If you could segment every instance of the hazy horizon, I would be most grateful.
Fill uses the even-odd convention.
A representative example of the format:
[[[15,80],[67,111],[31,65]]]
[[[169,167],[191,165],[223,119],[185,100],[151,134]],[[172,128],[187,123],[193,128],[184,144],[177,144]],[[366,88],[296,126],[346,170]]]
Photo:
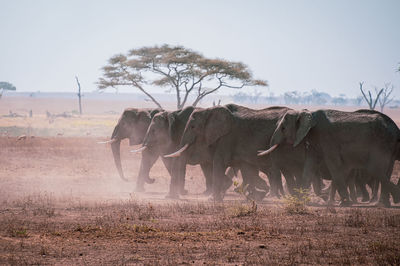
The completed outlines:
[[[263,89],[266,94],[271,92],[276,95],[295,90],[302,92],[314,89],[335,96],[345,93],[347,97],[355,97],[360,94],[358,82],[365,81],[365,89],[372,89],[376,86],[381,87],[388,81],[395,86],[394,96],[400,96],[400,73],[396,71],[400,62],[400,31],[398,25],[398,12],[400,8],[400,1],[392,0],[378,1],[364,0],[346,1],[253,1],[249,2],[235,1],[204,1],[200,2],[176,1],[56,1],[41,0],[37,1],[12,1],[0,0],[3,18],[0,27],[2,39],[0,43],[0,80],[9,82],[16,86],[17,91],[66,92],[76,92],[75,74],[79,77],[84,92],[93,92],[96,88],[95,82],[101,75],[100,69],[113,54],[126,53],[129,49],[164,44],[181,45],[199,52],[207,57],[241,61],[249,66],[256,78],[268,80],[269,88]],[[119,92],[138,92],[132,88],[126,88]],[[220,94],[229,95],[237,91],[225,90]],[[241,91],[250,93],[253,88],[248,88]]]

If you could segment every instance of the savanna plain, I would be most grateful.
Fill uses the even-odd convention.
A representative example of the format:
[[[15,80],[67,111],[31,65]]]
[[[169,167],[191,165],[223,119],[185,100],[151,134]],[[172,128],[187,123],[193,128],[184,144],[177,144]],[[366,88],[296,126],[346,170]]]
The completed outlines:
[[[349,207],[327,206],[325,202],[311,194],[309,203],[305,208],[295,209],[289,199],[267,197],[261,202],[254,203],[246,200],[244,196],[233,191],[234,187],[229,189],[223,203],[214,203],[201,194],[205,188],[204,178],[198,166],[188,166],[186,185],[189,193],[178,200],[165,200],[170,178],[160,159],[151,170],[150,176],[156,179],[155,183],[146,185],[146,192],[134,193],[135,181],[139,168],[141,155],[129,152],[135,148],[124,141],[121,145],[121,154],[124,171],[131,182],[125,182],[120,179],[114,165],[110,146],[97,143],[109,138],[121,112],[126,107],[145,107],[147,103],[123,101],[105,102],[93,100],[84,102],[84,116],[76,114],[76,99],[37,99],[13,97],[1,99],[0,112],[0,264],[28,265],[37,264],[83,265],[166,264],[261,264],[265,265],[314,264],[345,264],[400,265],[400,204],[392,204],[392,208],[380,208],[368,203],[362,203]],[[386,112],[397,124],[400,120],[400,110],[392,109]],[[396,183],[400,175],[400,164],[396,162],[391,181]],[[29,118],[29,109],[33,115]]]

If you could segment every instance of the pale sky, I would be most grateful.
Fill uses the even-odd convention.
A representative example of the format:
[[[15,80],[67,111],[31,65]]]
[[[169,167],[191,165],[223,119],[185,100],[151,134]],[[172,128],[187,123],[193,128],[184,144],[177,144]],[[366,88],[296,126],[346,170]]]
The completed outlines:
[[[164,44],[181,45],[199,52],[207,57],[241,61],[249,66],[256,78],[267,80],[270,85],[269,90],[277,95],[286,91],[297,90],[303,92],[315,89],[329,93],[334,96],[344,93],[351,98],[359,94],[358,81],[364,81],[367,90],[391,81],[396,89],[395,95],[400,98],[400,73],[396,71],[400,62],[400,0],[354,0],[232,1],[192,1],[188,0],[132,1],[115,0],[111,1],[45,0],[0,0],[0,81],[8,81],[17,87],[17,91],[76,92],[75,74],[79,76],[83,91],[95,91],[95,83],[101,74],[100,69],[113,54],[126,53],[129,49]]]

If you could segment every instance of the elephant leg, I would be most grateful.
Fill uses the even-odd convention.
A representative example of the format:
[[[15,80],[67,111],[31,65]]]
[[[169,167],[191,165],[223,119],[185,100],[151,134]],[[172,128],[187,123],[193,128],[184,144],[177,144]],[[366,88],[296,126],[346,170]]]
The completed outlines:
[[[370,200],[370,196],[366,188],[366,185],[364,184],[357,184],[356,182],[356,186],[357,190],[359,190],[361,194],[362,198],[361,202],[368,202]]]
[[[212,164],[208,163],[203,163],[205,164],[200,164],[200,166],[202,170],[205,177],[206,185],[206,190],[202,193],[205,195],[210,195],[212,192],[213,186],[212,188],[212,183],[213,173]]]
[[[347,184],[348,182],[348,186],[350,193],[350,197],[353,203],[358,203],[357,196],[355,189],[355,176],[352,176],[352,174],[349,178]]]
[[[256,201],[262,201],[262,200],[269,191],[269,187],[265,181],[265,180],[260,177],[258,168],[250,165],[241,165],[241,171],[243,179],[243,183],[247,183],[249,184],[247,188],[248,192],[248,198],[249,198]]]
[[[378,205],[382,205],[386,207],[390,207],[391,206],[389,196],[390,187],[389,185],[390,181],[386,180],[381,180],[381,192],[379,200]]]
[[[212,180],[213,188],[213,199],[216,201],[222,201],[226,191],[233,183],[231,179],[227,176],[225,174],[227,167],[223,159],[224,158],[222,154],[218,154],[218,152],[217,151],[214,155],[213,166],[213,176]]]
[[[184,185],[184,182],[181,181],[185,179],[186,169],[186,161],[183,161],[185,160],[178,158],[180,159],[173,160],[171,171],[172,174],[171,177],[170,185],[168,194],[167,194],[166,198],[170,198],[175,199],[179,198],[179,196],[181,189]]]
[[[283,197],[285,194],[283,189],[282,180],[281,174],[279,170],[274,167],[268,168],[263,167],[263,168],[259,169],[265,174],[266,174],[269,180],[270,186],[270,196],[274,196],[278,198],[280,198],[281,194]],[[281,192],[282,194],[279,193]]]
[[[312,185],[314,193],[318,196],[321,196],[322,194],[322,178],[315,176],[312,181]]]
[[[346,173],[343,169],[344,169],[344,165],[340,161],[340,156],[334,155],[336,156],[328,156],[325,161],[326,164],[331,175],[333,184],[336,186],[336,190],[337,190],[341,198],[341,201],[340,206],[349,206],[352,204],[351,203],[349,199],[349,194],[347,188],[347,184],[346,180],[350,173]]]
[[[367,202],[370,200],[370,196],[366,188],[366,184],[365,180],[367,180],[367,175],[366,177],[364,171],[360,170],[359,174],[356,176],[355,183],[356,186],[357,196],[362,196],[362,202]]]
[[[400,189],[397,185],[393,184],[390,180],[387,182],[388,188],[388,190],[393,199],[393,202],[396,203],[400,202]]]
[[[363,176],[363,172],[362,169],[353,169],[351,172],[350,176],[354,176],[355,180],[355,187],[357,199],[358,197],[362,197],[362,202],[369,201],[369,195],[367,196],[365,193],[365,187],[366,181],[365,183],[366,178],[367,177]],[[367,197],[368,199],[366,199]]]
[[[336,191],[337,193],[338,191],[340,198],[341,196],[341,201],[340,206],[344,207],[347,206],[351,205],[351,203],[348,197],[347,184],[348,183],[344,182],[345,186],[345,188],[344,189],[347,194],[347,197],[345,201],[343,201],[343,197],[339,191],[338,187],[339,187],[336,182],[336,181],[333,180],[331,184],[330,194],[328,204],[331,205],[335,202]]]
[[[182,195],[185,195],[189,192],[188,191],[184,189],[185,184],[185,180],[184,176],[180,175],[176,177],[173,177],[174,173],[174,168],[178,163],[176,158],[162,158],[162,160],[168,171],[171,177],[170,185],[173,181],[175,186],[177,187],[177,191]],[[171,179],[175,178],[174,181]]]
[[[282,173],[285,178],[288,190],[291,195],[294,195],[295,193],[295,189],[298,188],[294,175],[291,172],[286,169],[281,169]]]
[[[316,195],[321,198],[326,202],[329,200],[329,194],[325,188],[324,187],[324,191],[322,188],[323,184],[324,186],[323,179],[320,177],[315,176],[315,177],[312,182],[312,184],[313,190]]]
[[[313,180],[315,180],[319,178],[317,175],[318,171],[318,159],[313,155],[309,155],[306,159],[304,165],[303,172],[300,184],[299,184],[301,188],[305,189],[309,189],[311,184]]]
[[[372,192],[372,196],[369,202],[372,203],[377,201],[378,200],[378,196],[379,186],[380,182],[377,180],[373,180],[367,184],[370,186]]]
[[[329,205],[332,205],[335,201],[336,191],[337,193],[337,188],[334,182],[332,180],[330,187],[329,202],[328,200]]]
[[[384,178],[381,182],[382,186],[381,187],[381,197],[383,196],[382,202],[385,204],[385,207],[390,207],[390,200],[388,204],[387,205],[386,199],[385,197],[389,198],[389,195],[391,195],[394,203],[396,203],[400,202],[400,188],[399,184],[395,184],[390,181],[393,170],[394,164],[394,159],[390,164],[386,173],[386,178]],[[386,190],[387,196],[383,193],[385,193],[385,188]]]
[[[228,167],[226,171],[226,175],[230,178],[233,179],[233,177],[238,176],[238,173],[239,169],[234,167]]]
[[[337,190],[341,198],[340,206],[344,207],[352,205],[349,199],[349,194],[347,188],[346,183],[343,177],[344,176],[337,176],[335,183],[336,181]]]
[[[387,164],[381,163],[383,164],[377,164],[375,170],[376,171],[370,171],[373,173],[372,176],[379,176],[380,178],[381,187],[381,191],[378,205],[382,205],[386,207],[390,207],[391,204],[389,199],[390,195],[395,196],[394,201],[398,201],[399,200],[397,196],[396,189],[394,184],[390,182],[390,180],[394,164],[394,160],[390,160]]]
[[[144,190],[144,184],[146,183],[150,184],[154,183],[155,179],[150,178],[149,175],[150,170],[154,164],[157,160],[159,155],[149,150],[145,150],[142,154],[141,165],[140,163],[139,173],[137,179],[135,191],[139,192],[143,192]]]

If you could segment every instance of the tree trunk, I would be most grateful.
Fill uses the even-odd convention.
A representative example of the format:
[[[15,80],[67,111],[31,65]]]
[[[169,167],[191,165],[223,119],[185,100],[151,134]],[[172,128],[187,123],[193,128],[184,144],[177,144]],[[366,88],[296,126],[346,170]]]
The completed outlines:
[[[82,111],[81,100],[81,95],[82,97],[81,92],[81,87],[77,76],[75,76],[78,86],[78,95],[77,93],[79,100],[79,111],[80,115],[82,115]]]

